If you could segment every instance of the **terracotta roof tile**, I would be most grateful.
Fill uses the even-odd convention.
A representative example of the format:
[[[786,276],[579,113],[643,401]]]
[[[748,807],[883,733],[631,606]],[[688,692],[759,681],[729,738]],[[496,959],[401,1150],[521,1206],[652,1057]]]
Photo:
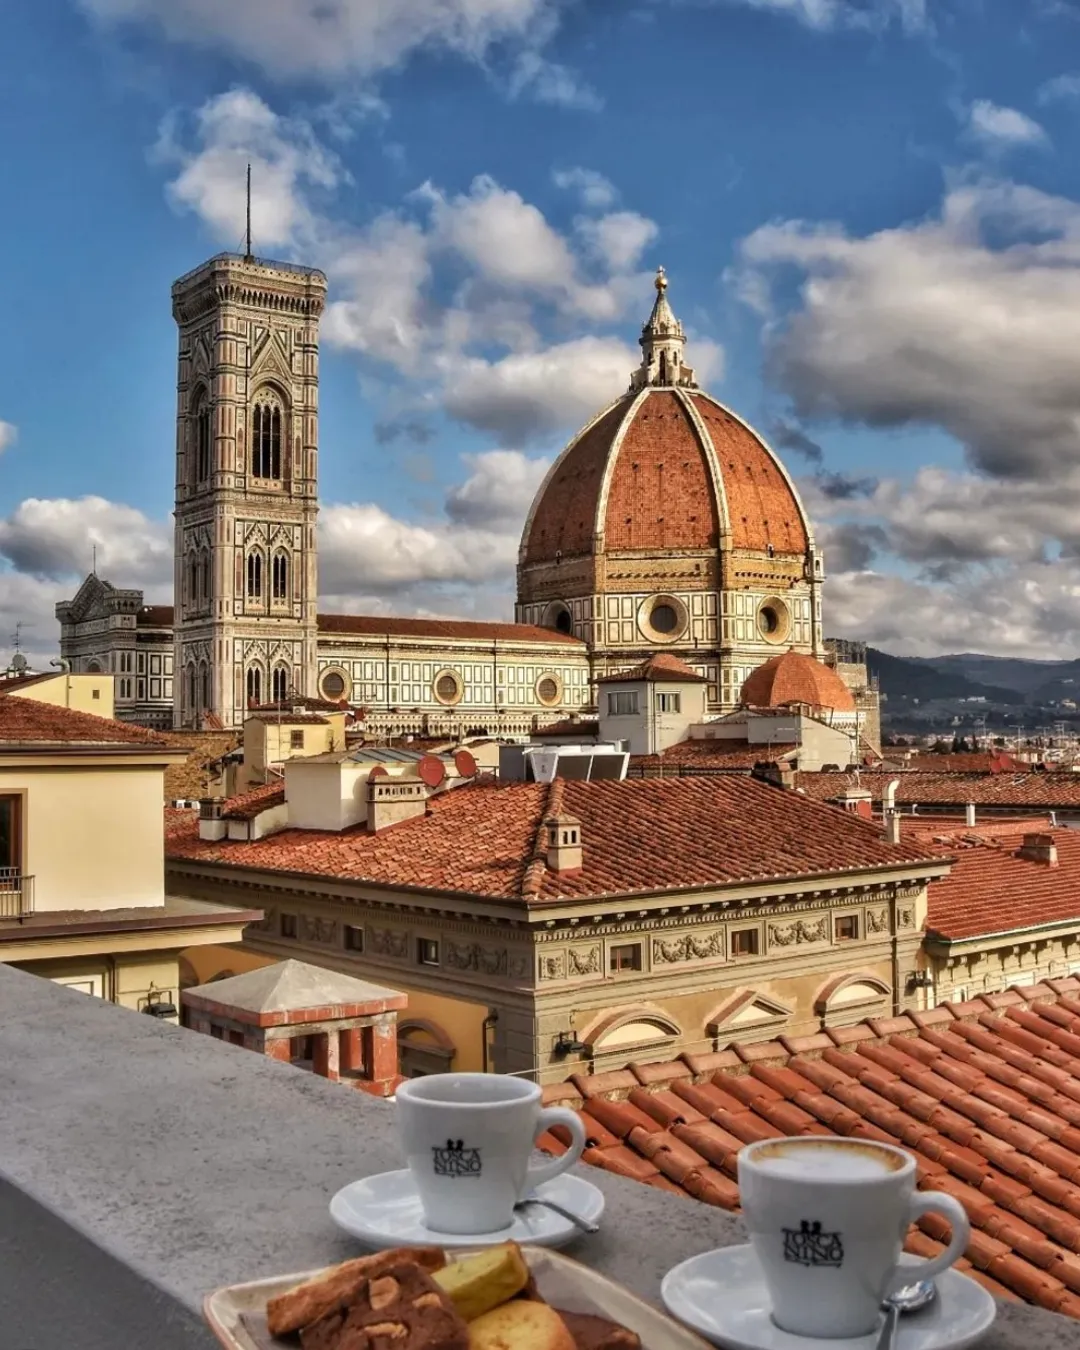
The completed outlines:
[[[89,748],[98,747],[114,750],[120,748],[156,750],[180,748],[163,735],[126,722],[108,719],[23,697],[0,697],[0,745],[15,746],[40,745],[58,745]]]
[[[792,649],[771,658],[753,670],[742,686],[740,701],[744,706],[756,708],[776,708],[794,704],[850,712],[855,710],[854,697],[835,670],[813,657]]]
[[[968,804],[1000,811],[1024,811],[1080,808],[1080,773],[1048,773],[1040,771],[1018,771],[1014,773],[951,773],[943,772],[862,770],[859,786],[871,792],[874,801],[880,803],[890,782],[900,779],[895,799],[899,807],[951,808],[962,813]],[[851,785],[849,774],[828,772],[800,774],[798,787],[808,795],[820,800],[837,800]],[[932,817],[915,818],[919,830],[932,824]],[[906,814],[902,821],[902,834],[913,825]]]
[[[1080,1002],[1068,993],[1030,999],[1031,990],[1018,990],[993,1013],[982,999],[970,1009],[979,1021],[923,1013],[848,1029],[859,1035],[800,1038],[799,1044],[767,1043],[761,1059],[742,1048],[675,1060],[703,1078],[665,1077],[647,1065],[630,1070],[638,1082],[624,1102],[601,1096],[578,1096],[587,1129],[604,1129],[616,1117],[625,1143],[586,1151],[587,1160],[729,1209],[738,1208],[736,1158],[744,1141],[810,1130],[898,1142],[915,1152],[920,1187],[947,1191],[964,1204],[974,1227],[964,1266],[997,1296],[1024,1298],[1069,1316],[1080,1317],[1080,1127],[1071,1120],[1080,1104]],[[949,1226],[938,1216],[926,1215],[906,1240],[907,1249],[929,1256],[940,1250]]]
[[[889,844],[873,823],[748,778],[720,776],[707,778],[503,784],[475,783],[430,798],[427,814],[374,835],[361,826],[340,832],[286,829],[252,842],[200,840],[196,821],[174,831],[167,842],[169,857],[224,866],[361,880],[369,883],[521,899],[529,902],[663,891],[791,877],[841,874],[915,863],[938,870],[942,865],[934,852],[921,844]],[[584,862],[580,872],[560,873],[547,868],[538,838],[554,792],[560,794],[561,808],[580,819]]]
[[[684,661],[673,653],[661,652],[651,656],[644,661],[628,669],[618,671],[599,677],[597,683],[638,681],[659,682],[707,682],[707,677],[698,673]]]
[[[317,618],[319,634],[329,636],[355,634],[359,635],[399,637],[437,640],[466,640],[520,642],[554,644],[582,649],[585,645],[581,640],[554,630],[526,624],[396,617],[335,614],[319,614]]]

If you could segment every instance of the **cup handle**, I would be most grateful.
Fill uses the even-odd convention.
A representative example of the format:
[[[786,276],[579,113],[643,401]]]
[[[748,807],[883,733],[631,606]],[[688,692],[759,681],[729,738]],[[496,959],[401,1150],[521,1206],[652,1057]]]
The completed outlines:
[[[555,1178],[579,1160],[586,1145],[586,1138],[584,1125],[579,1115],[570,1109],[561,1107],[548,1107],[540,1111],[537,1121],[534,1138],[554,1125],[564,1125],[571,1135],[571,1145],[565,1154],[542,1162],[530,1163],[526,1180],[526,1191]]]
[[[951,1239],[945,1251],[921,1264],[915,1272],[919,1280],[930,1280],[943,1273],[965,1252],[970,1236],[970,1223],[966,1212],[957,1199],[943,1192],[915,1192],[909,1203],[909,1219],[913,1222],[923,1214],[932,1212],[941,1214],[947,1219],[951,1227]],[[898,1278],[894,1276],[893,1285],[898,1284]]]

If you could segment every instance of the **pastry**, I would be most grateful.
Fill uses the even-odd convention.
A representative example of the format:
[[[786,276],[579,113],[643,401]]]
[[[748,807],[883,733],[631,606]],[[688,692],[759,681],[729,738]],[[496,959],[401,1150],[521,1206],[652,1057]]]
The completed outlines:
[[[468,1324],[468,1350],[576,1350],[574,1339],[562,1317],[546,1303],[523,1300],[515,1300],[498,1307]]]
[[[420,1266],[410,1261],[401,1261],[363,1281],[348,1303],[335,1309],[301,1331],[301,1350],[469,1350],[469,1330],[448,1296]]]
[[[640,1336],[620,1324],[595,1315],[558,1311],[571,1334],[578,1350],[641,1350]]]
[[[516,1243],[509,1242],[453,1261],[435,1274],[435,1282],[449,1295],[460,1314],[470,1322],[520,1294],[530,1283],[530,1272]]]
[[[410,1249],[395,1249],[347,1261],[324,1272],[319,1276],[268,1302],[266,1312],[268,1328],[272,1336],[281,1336],[297,1331],[347,1303],[367,1278],[401,1262],[414,1262],[427,1271],[435,1271],[445,1265],[445,1255],[441,1248],[426,1247]]]

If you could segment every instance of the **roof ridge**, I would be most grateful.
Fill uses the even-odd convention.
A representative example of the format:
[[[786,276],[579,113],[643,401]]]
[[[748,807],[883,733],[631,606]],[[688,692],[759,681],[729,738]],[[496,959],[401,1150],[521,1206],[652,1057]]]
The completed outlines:
[[[544,835],[545,822],[553,815],[557,815],[561,811],[563,800],[563,781],[556,776],[550,781],[538,819],[534,835],[532,852],[524,871],[521,888],[522,898],[539,895],[546,874],[547,862],[547,850]]]

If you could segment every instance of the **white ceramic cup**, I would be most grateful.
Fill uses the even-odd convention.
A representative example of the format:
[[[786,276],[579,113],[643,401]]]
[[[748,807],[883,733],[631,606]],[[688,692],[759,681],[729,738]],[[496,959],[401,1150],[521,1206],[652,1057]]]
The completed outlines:
[[[744,1217],[771,1298],[773,1322],[793,1334],[829,1339],[867,1335],[879,1325],[881,1300],[895,1284],[901,1249],[909,1224],[926,1212],[936,1212],[947,1218],[952,1230],[948,1249],[919,1267],[918,1278],[932,1278],[950,1267],[965,1251],[971,1230],[967,1215],[957,1200],[943,1193],[916,1191],[915,1156],[902,1149],[872,1141],[821,1136],[804,1136],[760,1141],[743,1148],[738,1155],[738,1180]]]
[[[512,1224],[514,1204],[538,1185],[559,1175],[579,1160],[586,1143],[583,1123],[577,1113],[565,1108],[541,1106],[541,1088],[533,1082],[498,1074],[448,1073],[408,1080],[396,1090],[397,1110],[406,1159],[419,1194],[428,1228],[451,1234],[481,1234],[502,1230]],[[565,1155],[539,1162],[531,1157],[537,1135],[554,1125],[566,1126],[572,1143]]]

